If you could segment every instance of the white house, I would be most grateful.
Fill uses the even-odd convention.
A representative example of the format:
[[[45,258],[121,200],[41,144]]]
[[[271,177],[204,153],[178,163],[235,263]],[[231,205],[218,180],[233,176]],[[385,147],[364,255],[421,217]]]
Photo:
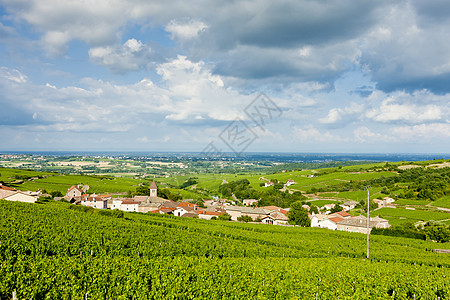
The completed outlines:
[[[288,180],[287,181],[285,185],[285,186],[289,186],[297,183],[293,180],[290,179]]]
[[[340,206],[345,210],[343,211],[348,211],[355,208],[359,203],[356,201],[346,201],[345,203]]]
[[[77,186],[73,186],[68,189],[66,196],[69,198],[81,197],[83,193],[83,191]]]
[[[311,227],[320,227],[319,225],[320,221],[327,219],[327,216],[322,214],[314,214],[310,217],[311,219]]]
[[[88,206],[99,209],[106,209],[107,207],[107,202],[108,198],[106,197],[95,195],[91,195],[91,196],[83,198],[81,201],[81,205],[86,206]]]
[[[133,199],[113,199],[113,203],[111,207],[112,210],[116,209],[129,212],[138,212],[139,210],[139,206],[140,202],[132,200]]]
[[[121,209],[122,211],[133,212],[138,212],[139,202],[126,199],[128,200],[123,200],[121,204]]]
[[[173,215],[176,216],[182,216],[187,213],[190,212],[184,207],[178,207],[173,211]]]
[[[321,220],[323,221],[319,221],[318,227],[322,228],[326,228],[332,230],[336,230],[337,228],[337,223],[340,221],[344,220],[343,218],[339,217],[330,217],[332,218],[328,218]]]
[[[30,203],[34,203],[37,201],[37,197],[25,193],[19,192],[15,192],[15,193],[4,198],[5,200],[10,201],[16,201]]]
[[[272,186],[275,184],[273,182],[269,181],[267,182],[266,182],[264,186],[267,187]]]

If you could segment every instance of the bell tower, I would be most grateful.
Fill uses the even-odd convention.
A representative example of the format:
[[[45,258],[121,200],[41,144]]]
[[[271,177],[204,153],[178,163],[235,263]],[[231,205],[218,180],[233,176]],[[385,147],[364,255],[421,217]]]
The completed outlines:
[[[150,186],[150,197],[157,197],[157,186],[155,181],[154,179]]]

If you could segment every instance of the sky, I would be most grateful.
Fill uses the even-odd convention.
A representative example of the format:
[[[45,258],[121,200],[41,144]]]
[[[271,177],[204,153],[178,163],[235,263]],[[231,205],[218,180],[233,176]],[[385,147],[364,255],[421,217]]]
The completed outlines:
[[[82,0],[0,0],[0,150],[87,150],[188,151],[209,153],[232,152],[238,154],[245,152],[408,153],[450,153],[450,29],[450,1],[442,0],[417,1],[285,0],[232,1]]]

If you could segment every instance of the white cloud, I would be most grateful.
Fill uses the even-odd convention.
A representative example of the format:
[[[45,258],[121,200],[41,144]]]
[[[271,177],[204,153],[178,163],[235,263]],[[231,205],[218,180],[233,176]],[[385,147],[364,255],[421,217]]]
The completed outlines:
[[[294,126],[293,131],[294,135],[298,140],[300,144],[306,143],[308,144],[316,142],[331,142],[344,141],[345,139],[337,135],[334,135],[329,132],[322,132],[320,131],[312,125],[308,125],[302,128]]]
[[[340,120],[342,119],[341,114],[342,110],[337,108],[334,108],[329,111],[327,116],[319,119],[319,122],[325,124],[330,124],[335,123]]]
[[[353,132],[354,137],[357,142],[364,143],[373,143],[383,141],[385,142],[390,139],[385,135],[379,133],[375,133],[365,126],[361,126],[361,127],[356,128]]]
[[[200,33],[208,28],[206,24],[200,21],[196,20],[192,20],[185,22],[175,20],[171,20],[164,29],[171,33],[171,38],[174,40],[186,41],[192,39],[197,38]]]
[[[448,140],[450,137],[450,123],[432,123],[430,124],[423,124],[411,126],[404,126],[393,128],[392,133],[398,138],[402,140],[416,140],[418,143],[424,140],[430,141],[431,140],[436,141],[434,142]],[[434,152],[433,144],[429,144],[430,152]]]
[[[16,83],[23,83],[27,82],[27,76],[21,73],[19,70],[6,68],[7,67],[1,67],[0,70],[0,76],[10,81],[12,81]]]
[[[129,71],[137,70],[142,67],[147,67],[154,66],[155,62],[161,61],[161,57],[148,45],[144,45],[140,40],[133,39],[129,39],[122,45],[116,46],[94,47],[89,50],[89,57],[96,64],[105,66],[114,72],[121,73]]]
[[[379,122],[387,123],[400,121],[410,123],[418,123],[442,120],[450,110],[449,102],[450,95],[442,96],[438,98],[434,95],[428,92],[424,93],[409,94],[405,92],[398,92],[386,95],[386,98],[377,106],[367,111],[366,116],[370,119]],[[431,99],[427,102],[437,102],[432,104],[422,104],[428,100],[426,99]]]

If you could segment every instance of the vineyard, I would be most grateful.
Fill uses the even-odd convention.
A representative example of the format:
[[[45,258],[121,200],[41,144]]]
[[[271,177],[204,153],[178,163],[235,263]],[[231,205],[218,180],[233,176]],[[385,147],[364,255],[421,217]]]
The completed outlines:
[[[83,212],[66,203],[29,204],[0,201],[0,299],[9,299],[15,290],[19,299],[196,299],[200,298],[221,299],[450,299],[450,259],[448,255],[431,251],[437,246],[433,242],[383,236],[371,236],[371,259],[365,259],[366,235],[312,228],[304,228],[210,221],[133,213],[125,213],[124,217],[92,211]],[[450,248],[447,244],[440,244],[439,248]]]

